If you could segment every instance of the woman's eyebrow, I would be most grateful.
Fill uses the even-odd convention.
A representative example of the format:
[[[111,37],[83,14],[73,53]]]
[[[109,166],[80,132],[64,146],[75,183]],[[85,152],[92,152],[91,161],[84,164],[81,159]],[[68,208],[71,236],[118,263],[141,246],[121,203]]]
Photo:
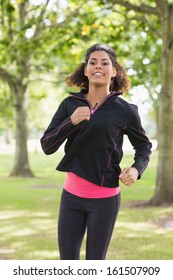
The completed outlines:
[[[108,61],[108,59],[104,58],[100,60],[104,61]],[[89,58],[96,61],[98,59],[94,58],[90,57],[92,58]]]

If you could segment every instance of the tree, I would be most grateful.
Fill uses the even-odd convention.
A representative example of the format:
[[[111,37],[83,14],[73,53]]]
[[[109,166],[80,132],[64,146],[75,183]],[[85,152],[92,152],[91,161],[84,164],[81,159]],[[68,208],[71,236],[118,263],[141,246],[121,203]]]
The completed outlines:
[[[2,83],[0,82],[0,121],[0,127],[2,131],[0,131],[0,133],[3,132],[6,144],[9,144],[11,140],[11,135],[12,128],[14,125],[13,119],[12,100],[12,96],[8,87]],[[5,134],[4,132],[5,130]]]
[[[160,56],[160,64],[158,64],[158,72],[160,79],[161,89],[158,98],[158,144],[159,150],[157,174],[156,187],[154,195],[150,202],[151,204],[155,206],[167,204],[168,205],[173,203],[173,131],[173,69],[172,65],[173,59],[173,2],[166,0],[146,1],[139,4],[138,0],[135,4],[130,1],[118,0],[109,0],[111,1],[106,1],[114,7],[119,5],[130,11],[135,11],[136,19],[139,15],[143,14],[142,20],[149,24],[150,32],[155,32],[161,37],[159,37],[162,41]],[[154,16],[160,25],[157,31],[150,22],[150,16]]]
[[[16,149],[14,166],[10,176],[34,176],[29,166],[27,146],[27,118],[29,98],[29,92],[28,88],[29,84],[33,78],[35,73],[41,72],[45,72],[52,70],[56,66],[57,73],[62,66],[57,67],[57,57],[62,56],[64,51],[70,48],[74,43],[74,36],[71,35],[80,27],[81,23],[75,20],[75,18],[83,4],[83,1],[77,1],[78,5],[73,1],[64,2],[60,1],[42,0],[38,1],[28,0],[9,0],[5,1],[1,1],[0,6],[1,33],[0,46],[1,51],[0,58],[0,79],[5,83],[7,83],[13,95],[15,115],[16,131]]]

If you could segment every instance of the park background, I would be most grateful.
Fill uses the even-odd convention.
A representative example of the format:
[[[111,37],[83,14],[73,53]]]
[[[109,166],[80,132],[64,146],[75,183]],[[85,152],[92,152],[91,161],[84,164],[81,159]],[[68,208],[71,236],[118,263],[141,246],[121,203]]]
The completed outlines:
[[[92,0],[88,1],[76,0],[57,1],[53,0],[7,0],[0,3],[0,178],[0,259],[11,260],[24,259],[59,259],[57,244],[57,222],[60,198],[65,174],[55,171],[55,167],[63,155],[63,147],[55,154],[46,157],[41,150],[39,140],[50,121],[61,100],[67,96],[71,89],[66,86],[64,78],[83,61],[86,49],[95,43],[105,43],[116,50],[118,60],[126,69],[132,85],[131,90],[122,97],[138,106],[143,125],[153,144],[153,151],[149,165],[142,178],[129,188],[121,185],[122,199],[121,209],[106,259],[158,259],[162,260],[173,259],[173,240],[172,236],[173,226],[173,74],[173,0],[167,0],[133,0],[129,1],[117,0]],[[120,167],[132,164],[133,158],[133,151],[125,138],[124,149],[124,158]],[[85,259],[85,239],[81,251],[81,259]]]

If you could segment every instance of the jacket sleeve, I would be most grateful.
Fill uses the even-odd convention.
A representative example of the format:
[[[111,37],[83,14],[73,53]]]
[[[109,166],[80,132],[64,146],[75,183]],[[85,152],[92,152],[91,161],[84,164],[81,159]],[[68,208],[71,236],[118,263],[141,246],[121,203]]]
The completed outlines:
[[[44,153],[48,155],[53,153],[56,152],[61,145],[71,134],[76,128],[77,126],[72,125],[71,119],[67,112],[66,104],[66,100],[67,99],[63,100],[53,117],[48,127],[40,140],[42,149],[43,149]]]
[[[134,164],[133,162],[132,167],[134,167],[138,170],[139,174],[138,178],[139,180],[144,170],[147,168],[150,157],[152,145],[147,136],[141,124],[141,120],[139,115],[138,113],[138,109],[136,105],[131,105],[132,107],[132,113],[129,124],[128,125],[126,129],[126,133],[135,151],[134,160]]]

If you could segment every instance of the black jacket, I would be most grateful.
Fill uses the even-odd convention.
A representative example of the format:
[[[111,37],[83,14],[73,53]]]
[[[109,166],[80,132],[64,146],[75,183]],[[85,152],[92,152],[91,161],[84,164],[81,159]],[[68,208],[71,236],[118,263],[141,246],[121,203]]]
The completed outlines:
[[[142,173],[147,167],[152,146],[148,139],[142,126],[136,105],[130,104],[117,95],[121,93],[113,92],[100,104],[93,110],[90,103],[85,97],[83,90],[79,93],[71,93],[71,95],[63,100],[56,112],[51,122],[41,139],[41,145],[45,154],[51,154],[57,151],[61,144],[67,139],[65,146],[65,155],[58,165],[56,169],[61,171],[72,172],[83,178],[101,186],[110,187],[110,188],[119,186],[119,175],[121,171],[119,165],[123,155],[122,147],[123,141],[123,135],[126,134],[135,150],[134,163],[131,165],[139,171],[139,179]],[[82,106],[89,106],[91,113],[91,117],[89,121],[82,121],[79,125],[75,126],[72,123],[70,117],[76,108]]]

